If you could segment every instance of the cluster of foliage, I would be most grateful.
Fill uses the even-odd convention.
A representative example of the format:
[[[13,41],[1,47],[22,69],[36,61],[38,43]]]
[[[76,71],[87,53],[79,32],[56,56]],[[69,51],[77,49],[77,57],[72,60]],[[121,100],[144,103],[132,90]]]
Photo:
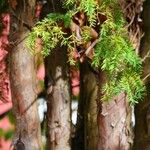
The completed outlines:
[[[95,68],[101,68],[102,71],[104,71],[107,77],[106,83],[103,87],[102,94],[103,92],[103,100],[110,100],[114,96],[121,92],[125,92],[127,96],[128,101],[132,104],[137,103],[139,99],[141,99],[144,93],[145,89],[142,81],[140,76],[142,71],[141,62],[140,58],[136,55],[134,50],[129,40],[128,35],[127,29],[125,28],[126,24],[121,8],[119,4],[118,0],[103,0],[101,3],[97,0],[64,0],[64,8],[68,10],[65,14],[51,13],[44,19],[36,24],[32,31],[29,35],[27,43],[32,53],[36,53],[35,48],[36,43],[36,39],[39,38],[42,40],[42,48],[41,53],[45,56],[49,55],[52,50],[55,49],[58,44],[61,46],[68,46],[68,53],[70,54],[76,49],[78,52],[83,51],[83,56],[85,53],[87,48],[85,45],[93,42],[92,32],[93,30],[99,34],[95,38],[99,41],[94,47],[94,55],[91,59],[92,65]],[[69,57],[70,63],[75,63],[75,62],[71,54]]]

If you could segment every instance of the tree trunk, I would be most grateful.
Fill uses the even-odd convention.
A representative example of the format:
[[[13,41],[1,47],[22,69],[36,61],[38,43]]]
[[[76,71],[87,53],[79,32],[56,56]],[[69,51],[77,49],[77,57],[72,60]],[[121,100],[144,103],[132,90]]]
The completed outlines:
[[[150,88],[150,75],[149,77],[150,71],[150,58],[148,54],[150,53],[150,18],[149,20],[150,12],[150,0],[149,2],[148,0],[144,2],[143,11],[144,32],[145,32],[144,36],[141,42],[141,50],[140,48],[141,53],[141,57],[144,58],[145,56],[145,59],[143,63],[143,75],[144,81],[146,85],[146,89],[147,89],[146,95],[141,102],[136,105],[135,110],[135,123],[136,121],[135,128],[135,133],[134,144],[134,148],[137,150],[142,150],[140,149],[149,150],[150,148],[150,109],[150,92],[149,94]]]
[[[13,105],[13,109],[16,120],[16,129],[13,141],[14,149],[25,150],[23,149],[30,150],[41,150],[41,142],[40,123],[38,115],[36,97],[37,99],[36,88],[36,81],[35,74],[34,59],[29,52],[26,46],[25,41],[29,31],[28,28],[33,25],[34,21],[33,19],[34,14],[35,2],[34,0],[23,3],[25,1],[21,0],[22,1],[18,0],[15,7],[14,8],[13,2],[15,1],[10,1],[10,6],[12,7],[13,6],[11,13],[12,17],[11,27],[10,42],[12,43],[10,51],[10,74],[11,90]]]
[[[130,150],[133,142],[133,136],[131,122],[131,114],[132,116],[131,108],[128,104],[126,97],[124,93],[121,93],[108,102],[103,102],[98,104],[98,109],[99,109],[97,118],[98,122],[99,135],[98,142],[98,150]],[[102,86],[102,84],[106,82],[105,75],[106,74],[100,73],[100,86]],[[103,87],[100,87],[100,91],[101,89]]]
[[[96,150],[97,148],[98,131],[97,124],[97,91],[98,93],[97,75],[93,73],[89,63],[87,61],[80,64],[80,95],[78,111],[77,126],[77,128],[75,140],[75,144],[74,146],[76,150]]]
[[[70,93],[71,93],[69,77],[69,67],[67,63],[68,60],[67,55],[67,49],[64,47],[59,47],[59,44],[58,47],[52,51],[52,53],[46,58],[45,59],[45,83],[47,94],[46,98],[47,102],[47,150],[69,150],[71,149],[70,144],[71,146],[71,100]],[[58,0],[52,1],[54,0],[48,0],[48,3],[44,6],[42,14],[45,16],[45,14],[53,12],[56,13],[64,13],[64,10],[62,6],[62,1]]]
[[[123,93],[122,93],[113,100],[109,102],[103,102],[102,107],[102,111],[98,116],[99,137],[98,142],[98,150],[130,150],[132,145],[132,140],[133,136],[132,136],[131,117],[131,109],[127,103],[125,98],[125,94]]]
[[[47,114],[47,129],[48,127],[47,134],[47,149],[54,150],[70,150],[70,146],[71,120],[71,114],[70,110],[71,108],[70,93],[69,74],[69,70],[67,64],[67,60],[66,49],[64,48],[58,48],[54,50],[53,50],[52,54],[46,58],[45,63],[46,70],[47,88],[47,105],[48,109]]]
[[[112,101],[108,102],[103,102],[103,105],[100,100],[101,95],[100,92],[102,87],[102,83],[106,82],[105,81],[105,75],[101,73],[101,77],[99,78],[98,79],[99,75],[91,69],[89,64],[87,62],[82,64],[81,63],[80,74],[80,80],[81,78],[80,85],[80,96],[78,112],[77,131],[76,130],[75,145],[76,149],[74,150],[92,150],[96,149],[101,150],[128,150],[131,148],[133,136],[131,122],[131,109],[127,102],[126,101],[125,94],[123,93],[116,97]]]

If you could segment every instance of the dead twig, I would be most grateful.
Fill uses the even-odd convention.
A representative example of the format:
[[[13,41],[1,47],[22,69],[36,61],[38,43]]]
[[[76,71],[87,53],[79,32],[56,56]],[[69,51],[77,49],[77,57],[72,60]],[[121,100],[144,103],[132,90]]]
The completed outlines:
[[[142,62],[143,62],[148,58],[150,58],[150,51],[148,51],[146,55],[145,55],[143,59],[142,57]]]
[[[93,48],[99,41],[99,39],[96,39],[88,48],[85,52],[86,57]]]
[[[148,73],[143,79],[144,84],[145,83],[146,79],[150,77],[150,73]]]

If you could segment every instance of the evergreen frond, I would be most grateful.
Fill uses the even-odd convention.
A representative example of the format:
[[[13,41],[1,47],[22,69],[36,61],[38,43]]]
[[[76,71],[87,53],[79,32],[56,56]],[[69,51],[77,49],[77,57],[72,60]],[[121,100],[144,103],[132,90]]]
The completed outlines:
[[[63,39],[65,33],[63,32],[61,27],[59,27],[55,21],[55,18],[54,20],[47,18],[46,18],[40,22],[39,21],[35,27],[34,27],[27,40],[27,44],[31,51],[31,53],[36,53],[35,46],[35,42],[36,38],[41,38],[43,43],[42,45],[43,45],[41,53],[44,55],[42,56],[46,56],[50,54],[51,50],[55,48],[60,41],[61,40]]]
[[[66,28],[70,26],[71,21],[72,17],[74,14],[74,12],[70,11],[65,14],[55,13],[51,13],[47,15],[47,18],[53,20],[54,22],[58,22],[62,21],[64,24],[64,25]]]
[[[79,7],[79,10],[82,11],[83,11],[87,14],[87,18],[90,26],[92,27],[96,25],[96,18],[97,20],[96,16],[97,12],[96,13],[98,6],[98,5],[96,1],[94,0],[81,0]]]
[[[64,0],[64,6],[67,8],[74,7],[77,2],[77,0]]]
[[[70,64],[75,64],[72,54],[77,47],[85,51],[85,45],[93,40],[90,33],[91,29],[97,28],[98,24],[96,24],[100,19],[97,13],[102,14],[107,18],[104,20],[100,21],[99,28],[98,42],[94,48],[94,58],[92,59],[92,63],[93,67],[99,68],[106,73],[107,79],[106,84],[104,85],[102,90],[103,96],[102,100],[108,101],[121,92],[125,92],[127,96],[127,100],[132,104],[136,103],[141,99],[145,91],[145,87],[141,79],[142,65],[140,57],[136,55],[136,54],[129,40],[128,33],[127,29],[125,28],[126,22],[123,15],[122,11],[118,3],[118,0],[103,0],[99,5],[96,0],[83,0],[79,1],[71,0],[65,0],[64,5],[68,10],[67,14],[52,13],[48,15],[45,19],[37,23],[30,34],[27,40],[27,44],[30,49],[31,53],[35,53],[35,42],[36,38],[40,38],[42,41],[42,49],[41,53],[45,56],[49,55],[52,50],[58,45],[68,47],[68,52],[69,60]],[[84,22],[79,28],[78,34],[80,34],[81,38],[77,37],[77,33],[75,30],[71,31],[71,24],[77,16],[77,14],[81,14],[81,11],[84,16]],[[75,22],[75,25],[78,26],[78,23]],[[69,29],[70,32],[64,32]],[[78,18],[78,22],[81,18]]]
[[[105,1],[105,4],[103,4],[102,3],[103,10],[107,9],[106,12],[109,10],[110,13],[107,20],[101,25],[101,29],[99,35],[100,35],[99,40],[100,42],[96,45],[95,49],[95,53],[94,57],[93,64],[96,67],[101,67],[102,70],[106,72],[107,76],[107,82],[104,86],[103,91],[103,100],[109,100],[109,99],[123,91],[127,94],[127,98],[129,102],[133,104],[137,102],[141,98],[144,93],[145,88],[142,81],[140,77],[142,68],[141,63],[141,59],[136,54],[128,38],[127,29],[124,28],[125,24],[121,10],[119,10],[119,5],[117,4],[112,7],[108,7],[106,4],[109,4],[112,6],[112,3],[108,3],[111,1]]]

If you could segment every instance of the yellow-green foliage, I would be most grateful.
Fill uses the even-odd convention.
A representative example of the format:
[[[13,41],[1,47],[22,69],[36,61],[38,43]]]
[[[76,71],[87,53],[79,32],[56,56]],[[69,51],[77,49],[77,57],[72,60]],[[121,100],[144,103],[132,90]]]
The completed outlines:
[[[110,100],[114,96],[121,92],[125,92],[127,96],[128,101],[133,104],[138,102],[138,100],[142,99],[145,89],[142,81],[140,77],[142,70],[141,63],[141,59],[136,55],[132,46],[129,40],[128,35],[127,29],[125,28],[126,22],[124,19],[121,9],[117,0],[103,0],[100,5],[96,0],[79,0],[81,1],[73,0],[64,0],[64,6],[69,11],[65,14],[57,14],[52,13],[48,15],[45,19],[40,22],[39,21],[30,34],[27,42],[32,52],[34,52],[35,38],[39,37],[43,40],[43,45],[42,54],[45,56],[49,55],[51,51],[59,44],[62,46],[67,46],[70,50],[77,46],[81,45],[85,42],[82,40],[90,40],[89,34],[87,29],[93,27],[97,27],[99,19],[97,14],[103,14],[106,18],[106,20],[99,24],[99,41],[94,48],[94,58],[92,61],[92,66],[98,68],[105,72],[107,76],[107,81],[102,90],[103,94],[103,100]],[[71,34],[65,33],[65,29],[69,29],[73,16],[78,12],[84,12],[86,16],[87,20],[84,26],[81,34],[82,38],[80,42],[74,33]]]

